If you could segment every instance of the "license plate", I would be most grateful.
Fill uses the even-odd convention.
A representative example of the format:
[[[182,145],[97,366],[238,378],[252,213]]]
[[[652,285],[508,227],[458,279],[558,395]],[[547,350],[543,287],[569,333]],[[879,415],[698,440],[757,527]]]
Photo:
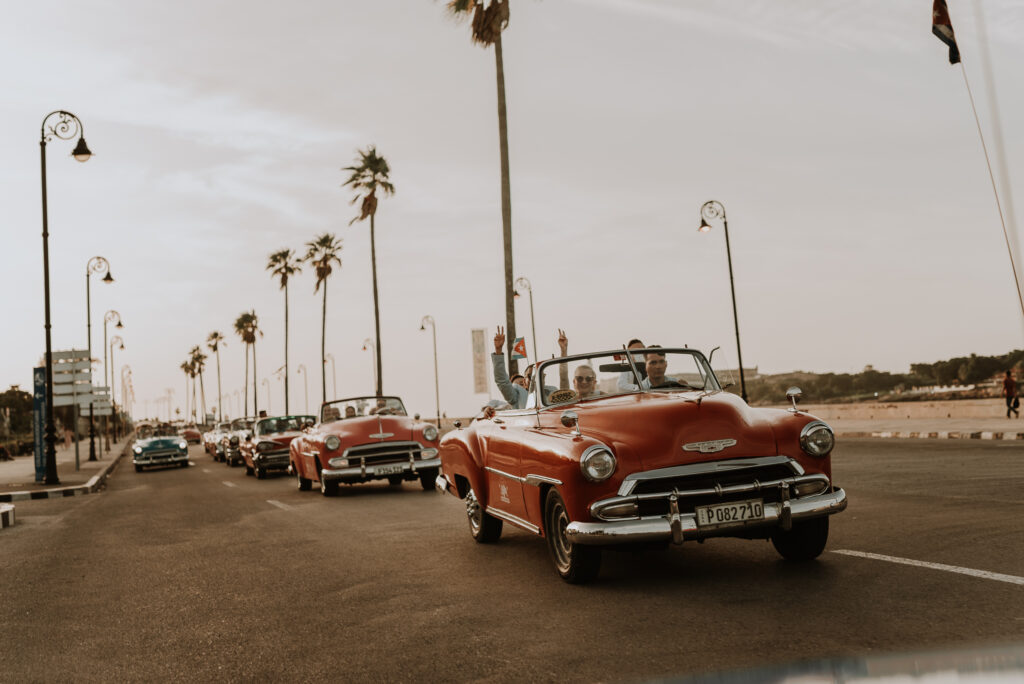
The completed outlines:
[[[396,464],[394,465],[387,465],[377,466],[375,469],[375,474],[380,475],[396,474],[404,471],[404,464]]]
[[[757,499],[721,504],[696,507],[697,520],[698,526],[714,526],[734,524],[740,524],[752,521],[759,521],[764,519],[764,511],[763,500]]]

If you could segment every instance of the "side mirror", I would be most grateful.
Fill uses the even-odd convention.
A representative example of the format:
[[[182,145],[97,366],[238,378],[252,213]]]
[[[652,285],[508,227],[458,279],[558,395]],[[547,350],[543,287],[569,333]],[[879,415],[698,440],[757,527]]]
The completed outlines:
[[[560,419],[562,426],[569,428],[574,428],[573,434],[577,436],[581,435],[578,423],[578,414],[574,411],[569,410],[562,413]]]
[[[453,424],[456,429],[463,427],[461,421],[457,420],[455,420]]]
[[[420,419],[420,415],[419,413],[415,413],[413,417],[414,417],[414,420],[418,420]]]
[[[787,409],[794,413],[798,411],[797,403],[802,396],[802,391],[797,387],[794,386],[787,389],[786,396],[792,403],[792,408]]]

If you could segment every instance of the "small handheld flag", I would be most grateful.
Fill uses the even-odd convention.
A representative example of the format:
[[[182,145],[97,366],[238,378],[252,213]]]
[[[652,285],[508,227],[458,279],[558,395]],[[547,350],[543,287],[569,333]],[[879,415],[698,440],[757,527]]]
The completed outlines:
[[[525,343],[525,337],[519,337],[514,340],[512,352],[510,357],[512,360],[525,359],[527,358]]]
[[[951,65],[956,64],[960,62],[960,56],[953,29],[945,0],[934,0],[933,11],[933,25],[932,32],[943,42],[949,47],[949,61]]]

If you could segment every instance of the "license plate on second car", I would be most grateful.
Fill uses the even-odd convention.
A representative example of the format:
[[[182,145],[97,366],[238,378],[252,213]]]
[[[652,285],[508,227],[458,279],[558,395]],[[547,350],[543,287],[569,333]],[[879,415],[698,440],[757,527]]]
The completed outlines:
[[[721,504],[695,507],[698,526],[713,526],[735,524],[740,524],[753,521],[759,521],[764,519],[764,511],[763,500],[757,499]]]
[[[385,475],[401,473],[404,469],[404,464],[394,464],[392,465],[384,465],[375,467],[375,474],[380,475]]]

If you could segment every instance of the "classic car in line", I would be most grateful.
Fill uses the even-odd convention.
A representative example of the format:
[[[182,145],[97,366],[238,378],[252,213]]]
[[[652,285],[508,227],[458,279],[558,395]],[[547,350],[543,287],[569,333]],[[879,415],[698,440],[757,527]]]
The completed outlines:
[[[179,429],[178,434],[184,438],[187,442],[191,443],[200,444],[202,441],[202,434],[195,425],[186,425]]]
[[[232,420],[226,433],[221,437],[222,459],[229,468],[244,463],[240,449],[241,442],[249,438],[254,424],[257,418],[251,417],[243,417]]]
[[[221,422],[216,424],[214,428],[203,434],[204,449],[215,461],[219,461],[223,459],[223,445],[221,441],[224,436],[230,429],[230,422]]]
[[[602,547],[636,543],[674,543],[718,537],[769,539],[785,560],[811,560],[822,553],[828,537],[830,515],[846,509],[846,493],[832,484],[830,455],[835,441],[831,427],[796,407],[799,390],[791,388],[792,409],[751,408],[737,396],[723,391],[704,354],[692,349],[651,348],[577,355],[541,362],[525,409],[502,410],[447,434],[439,445],[442,470],[437,487],[464,500],[471,536],[480,543],[498,541],[505,522],[546,538],[553,565],[564,580],[574,583],[594,580],[600,569]]]
[[[386,479],[395,486],[406,480],[419,480],[424,491],[433,489],[440,465],[437,453],[438,431],[435,426],[409,417],[400,398],[393,396],[362,396],[329,402],[322,405],[318,424],[292,441],[290,445],[290,471],[296,477],[299,490],[310,490],[313,482],[318,482],[323,496],[336,495],[340,483],[353,484],[378,479]]]
[[[146,466],[167,465],[176,465],[182,467],[188,467],[189,463],[188,444],[184,438],[176,434],[173,429],[156,427],[139,430],[140,438],[136,439],[132,446],[132,459],[136,472],[141,472]]]
[[[287,472],[290,463],[289,454],[289,446],[292,440],[301,435],[304,429],[313,425],[316,417],[309,415],[290,415],[261,419],[257,421],[249,438],[240,442],[240,450],[248,476],[255,474],[258,479],[264,479],[268,472]]]

